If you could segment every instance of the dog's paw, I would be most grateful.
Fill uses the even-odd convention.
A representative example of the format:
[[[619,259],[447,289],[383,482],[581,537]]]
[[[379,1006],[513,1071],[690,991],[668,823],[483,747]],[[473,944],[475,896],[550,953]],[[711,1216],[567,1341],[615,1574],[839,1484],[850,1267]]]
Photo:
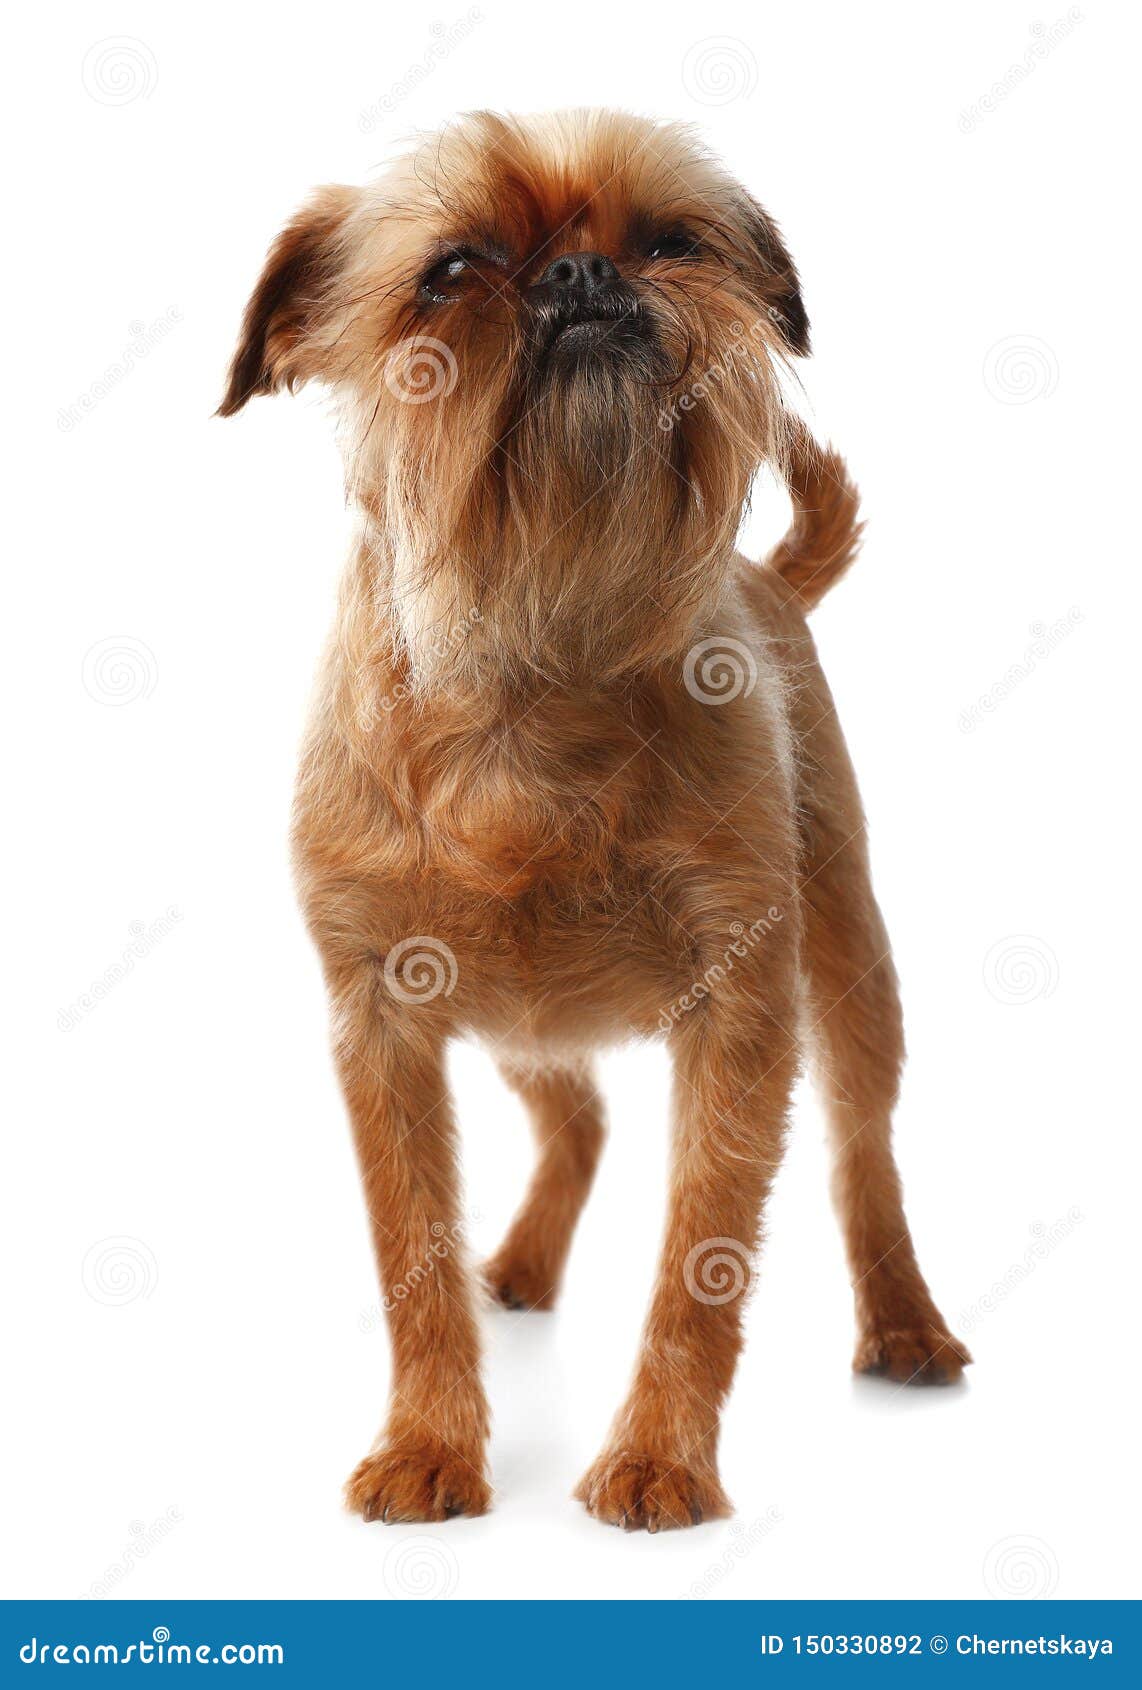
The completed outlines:
[[[693,1525],[731,1513],[731,1507],[713,1471],[696,1471],[681,1459],[617,1452],[602,1455],[582,1478],[574,1493],[593,1516],[603,1522],[629,1530],[644,1529],[650,1532]]]
[[[360,1513],[366,1521],[401,1522],[441,1521],[458,1514],[480,1515],[487,1511],[492,1492],[480,1469],[443,1445],[381,1449],[364,1458],[346,1484],[345,1499],[349,1510]]]
[[[481,1277],[488,1290],[496,1301],[511,1309],[533,1311],[549,1311],[555,1306],[558,1290],[556,1276],[547,1268],[507,1249],[502,1249],[481,1266]]]
[[[942,1327],[928,1324],[900,1331],[872,1331],[865,1333],[859,1341],[853,1363],[855,1372],[883,1377],[901,1384],[916,1385],[945,1385],[957,1382],[973,1359],[966,1347]]]

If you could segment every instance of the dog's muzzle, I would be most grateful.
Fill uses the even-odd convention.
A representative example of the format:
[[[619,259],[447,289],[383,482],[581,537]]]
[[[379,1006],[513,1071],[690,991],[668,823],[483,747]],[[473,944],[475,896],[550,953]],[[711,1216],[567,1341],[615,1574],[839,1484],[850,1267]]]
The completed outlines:
[[[562,256],[551,263],[525,295],[531,312],[536,351],[540,362],[558,351],[558,355],[573,354],[575,360],[628,350],[645,342],[651,329],[636,292],[621,277],[613,262],[600,253],[580,252]]]

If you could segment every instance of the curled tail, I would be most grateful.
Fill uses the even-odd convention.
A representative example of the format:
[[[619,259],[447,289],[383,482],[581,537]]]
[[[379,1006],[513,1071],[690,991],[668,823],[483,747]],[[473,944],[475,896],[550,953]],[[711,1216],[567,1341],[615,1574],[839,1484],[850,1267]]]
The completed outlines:
[[[795,425],[785,478],[795,507],[793,524],[765,561],[779,575],[806,610],[812,609],[851,564],[858,550],[863,525],[857,519],[859,497],[842,458],[830,448],[820,447],[801,423]]]

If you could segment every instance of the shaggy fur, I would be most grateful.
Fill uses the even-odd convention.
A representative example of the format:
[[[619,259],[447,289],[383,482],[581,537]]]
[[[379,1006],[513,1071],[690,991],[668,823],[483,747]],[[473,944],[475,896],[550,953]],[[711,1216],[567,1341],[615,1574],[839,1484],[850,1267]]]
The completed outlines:
[[[348,1501],[368,1519],[429,1520],[488,1507],[487,1428],[473,1285],[458,1248],[458,1173],[443,1054],[449,1038],[474,1031],[488,1041],[533,1117],[539,1161],[522,1210],[483,1276],[493,1295],[514,1308],[550,1308],[604,1137],[590,1054],[609,1041],[666,1034],[675,1069],[675,1158],[660,1269],[628,1398],[577,1494],[600,1520],[656,1530],[726,1513],[715,1457],[720,1410],[733,1376],[758,1217],[783,1148],[790,1092],[806,1049],[824,1077],[859,1331],[856,1366],[903,1382],[953,1379],[969,1359],[934,1305],[914,1256],[889,1137],[903,1048],[895,972],[869,879],[863,814],[835,711],[804,618],[856,550],[856,495],[838,458],[817,448],[782,402],[781,368],[810,345],[797,274],[774,222],[685,131],[616,114],[568,114],[538,122],[476,114],[421,147],[370,189],[324,188],[278,238],[247,310],[221,413],[236,413],[251,396],[320,379],[341,403],[349,492],[361,521],[301,768],[294,837],[301,896],[332,996],[337,1061],[355,1135],[393,1342],[392,1404],[377,1444],[349,1480]],[[755,471],[766,462],[788,481],[796,513],[790,534],[760,567],[735,553],[735,538]]]

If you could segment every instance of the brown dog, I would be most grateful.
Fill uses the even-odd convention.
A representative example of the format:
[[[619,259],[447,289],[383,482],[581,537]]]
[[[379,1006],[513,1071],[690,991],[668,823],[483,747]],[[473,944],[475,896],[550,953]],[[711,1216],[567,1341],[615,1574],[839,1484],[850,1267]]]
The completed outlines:
[[[765,1195],[780,1156],[801,1049],[810,1048],[824,1077],[859,1330],[856,1366],[903,1382],[953,1379],[970,1358],[946,1327],[916,1263],[889,1138],[903,1048],[896,978],[870,881],[859,793],[804,616],[848,564],[857,545],[856,496],[838,457],[819,451],[785,407],[777,374],[790,355],[808,353],[808,324],[794,266],[770,217],[682,130],[603,112],[520,122],[482,113],[449,129],[369,189],[326,187],[277,239],[247,310],[221,414],[234,414],[253,396],[319,378],[338,395],[345,427],[349,491],[361,520],[299,781],[295,843],[302,898],[333,998],[337,1062],[352,1120],[392,1333],[393,1397],[382,1437],[348,1482],[349,1502],[369,1519],[429,1520],[488,1507],[487,1427],[472,1284],[458,1252],[458,1177],[443,1054],[450,1036],[474,1030],[490,1042],[533,1117],[540,1158],[525,1204],[484,1276],[510,1307],[550,1308],[604,1137],[589,1053],[604,1043],[665,1032],[675,1062],[676,1156],[660,1271],[629,1396],[577,1494],[600,1520],[657,1530],[726,1512],[715,1460],[719,1414],[738,1356],[744,1285]],[[752,476],[764,461],[784,475],[796,505],[792,531],[761,567],[734,553]]]

